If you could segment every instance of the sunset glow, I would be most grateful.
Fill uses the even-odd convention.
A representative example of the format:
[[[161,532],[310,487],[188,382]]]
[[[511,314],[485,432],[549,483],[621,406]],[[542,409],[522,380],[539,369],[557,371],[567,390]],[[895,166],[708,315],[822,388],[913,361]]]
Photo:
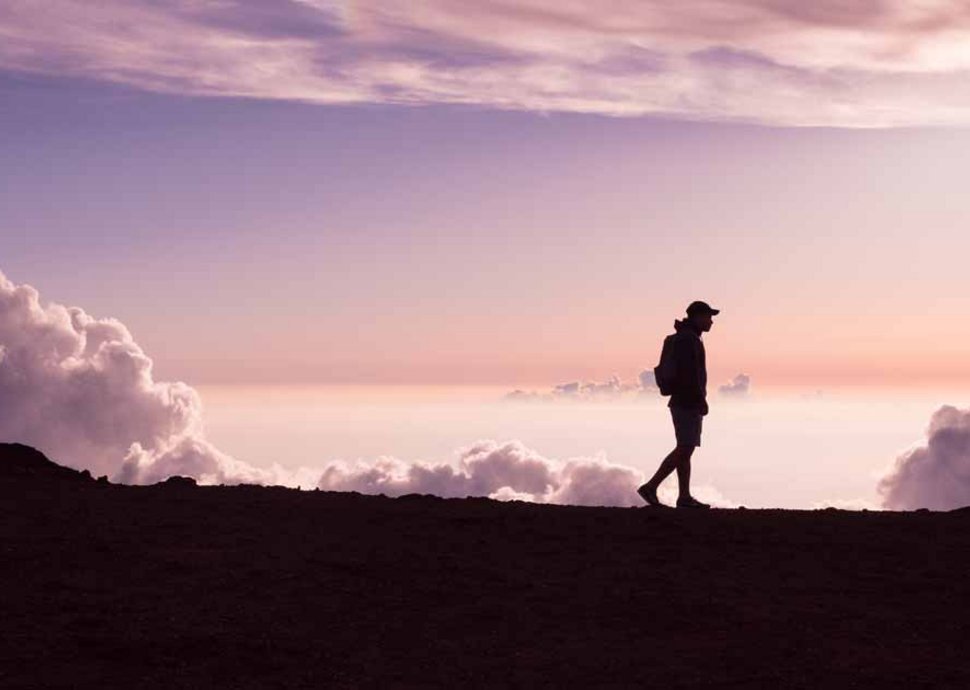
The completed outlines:
[[[791,399],[822,407],[843,396],[920,402],[886,448],[863,462],[864,444],[851,431],[879,420],[858,405],[840,432],[869,492],[811,489],[812,500],[877,500],[872,476],[921,439],[932,415],[970,386],[965,266],[970,249],[964,155],[970,148],[970,16],[960,3],[632,2],[376,2],[78,2],[0,2],[0,181],[0,267],[8,300],[5,325],[25,350],[6,357],[7,383],[36,380],[36,409],[62,409],[63,397],[115,390],[119,413],[133,405],[155,410],[134,427],[106,432],[87,418],[74,429],[111,470],[147,481],[188,458],[211,477],[285,477],[271,463],[292,464],[299,447],[282,459],[246,453],[245,428],[225,417],[288,390],[281,404],[308,427],[340,430],[341,406],[313,407],[318,398],[379,410],[358,438],[394,438],[381,453],[401,459],[442,462],[482,438],[532,449],[546,459],[605,457],[645,472],[660,449],[640,452],[592,424],[571,450],[540,427],[579,423],[561,408],[525,407],[517,422],[491,406],[505,399],[604,401],[623,407],[635,395],[647,425],[670,423],[649,379],[662,341],[691,300],[706,299],[722,311],[705,337],[712,406]],[[298,462],[303,479],[343,456],[344,446],[316,434],[313,455]],[[425,412],[421,434],[390,420],[402,398]],[[51,439],[30,425],[8,428],[57,449],[78,443],[74,435]],[[120,353],[125,363],[89,349],[90,328]],[[443,422],[427,398],[454,401],[458,417]],[[220,423],[219,449],[204,432],[209,407]],[[44,348],[52,328],[71,347],[51,353]],[[743,417],[734,442],[750,431],[759,416]],[[255,449],[273,439],[268,415]],[[361,460],[379,451],[361,441]],[[69,322],[78,308],[89,321]]]

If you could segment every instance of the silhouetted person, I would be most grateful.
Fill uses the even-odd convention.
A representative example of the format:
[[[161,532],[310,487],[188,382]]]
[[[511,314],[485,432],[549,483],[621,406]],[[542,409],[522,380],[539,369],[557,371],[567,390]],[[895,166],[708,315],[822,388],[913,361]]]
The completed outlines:
[[[679,489],[677,508],[710,508],[690,495],[691,458],[695,448],[700,446],[703,417],[709,412],[706,397],[706,356],[701,334],[711,329],[714,315],[720,312],[704,302],[695,300],[687,308],[687,318],[674,322],[675,333],[666,339],[660,365],[654,370],[661,393],[670,395],[669,403],[676,439],[676,446],[664,460],[652,478],[638,489],[638,493],[649,505],[661,506],[656,491],[663,480],[676,470]]]

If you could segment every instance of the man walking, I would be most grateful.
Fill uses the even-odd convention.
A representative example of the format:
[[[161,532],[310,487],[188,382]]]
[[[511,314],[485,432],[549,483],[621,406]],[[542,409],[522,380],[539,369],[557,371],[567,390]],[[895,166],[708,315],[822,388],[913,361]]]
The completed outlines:
[[[706,357],[701,335],[711,329],[714,316],[720,312],[703,301],[694,301],[686,308],[687,318],[674,322],[675,333],[672,337],[670,361],[666,362],[662,355],[660,368],[669,369],[670,379],[661,387],[670,391],[669,406],[675,431],[676,447],[665,458],[652,478],[638,489],[638,494],[651,506],[661,506],[656,491],[662,481],[676,470],[678,479],[679,495],[676,504],[678,508],[709,508],[710,506],[695,499],[690,493],[691,458],[695,448],[700,444],[703,417],[709,412],[706,397]]]

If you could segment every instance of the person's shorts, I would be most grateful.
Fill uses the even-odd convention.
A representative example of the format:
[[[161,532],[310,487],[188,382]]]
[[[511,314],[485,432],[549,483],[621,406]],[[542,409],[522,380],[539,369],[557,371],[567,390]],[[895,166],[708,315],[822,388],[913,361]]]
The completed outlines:
[[[691,409],[676,407],[669,407],[674,425],[677,446],[692,446],[696,447],[701,445],[701,438],[703,415],[698,411]]]

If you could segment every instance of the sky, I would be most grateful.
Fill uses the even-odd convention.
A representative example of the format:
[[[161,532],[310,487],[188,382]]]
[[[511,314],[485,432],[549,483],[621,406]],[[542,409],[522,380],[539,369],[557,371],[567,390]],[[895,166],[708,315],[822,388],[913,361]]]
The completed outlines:
[[[67,463],[129,483],[148,483],[179,473],[210,483],[246,481],[397,494],[413,491],[588,504],[632,505],[636,487],[669,446],[669,419],[648,378],[663,339],[690,301],[703,299],[721,310],[706,338],[712,409],[698,494],[718,505],[952,507],[970,502],[970,410],[963,409],[970,377],[965,283],[970,197],[965,192],[965,161],[970,150],[970,10],[958,0],[573,1],[109,0],[0,0],[0,408],[0,440],[31,443]]]
[[[655,363],[659,341],[693,298],[723,309],[708,337],[712,378],[723,382],[744,371],[760,384],[928,386],[970,381],[963,282],[970,201],[963,188],[964,152],[970,150],[970,16],[962,3],[795,2],[667,3],[471,3],[443,0],[411,3],[263,2],[37,3],[0,2],[0,234],[0,271],[56,300],[123,321],[153,358],[158,375],[200,383],[356,383],[550,385],[617,374],[628,381]]]

